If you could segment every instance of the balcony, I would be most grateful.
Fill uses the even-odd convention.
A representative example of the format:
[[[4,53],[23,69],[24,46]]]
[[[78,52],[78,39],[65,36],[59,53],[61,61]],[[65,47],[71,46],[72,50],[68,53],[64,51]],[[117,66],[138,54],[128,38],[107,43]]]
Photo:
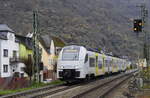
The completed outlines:
[[[18,61],[20,61],[18,57],[11,57],[10,59],[10,63],[20,62]]]

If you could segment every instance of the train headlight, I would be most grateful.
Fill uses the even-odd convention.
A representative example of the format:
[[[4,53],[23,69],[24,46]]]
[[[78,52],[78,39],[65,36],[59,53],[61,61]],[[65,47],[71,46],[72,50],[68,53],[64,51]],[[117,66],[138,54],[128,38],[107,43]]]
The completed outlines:
[[[57,68],[62,69],[64,68],[64,66],[60,66]]]
[[[79,69],[79,66],[75,66],[75,69]]]

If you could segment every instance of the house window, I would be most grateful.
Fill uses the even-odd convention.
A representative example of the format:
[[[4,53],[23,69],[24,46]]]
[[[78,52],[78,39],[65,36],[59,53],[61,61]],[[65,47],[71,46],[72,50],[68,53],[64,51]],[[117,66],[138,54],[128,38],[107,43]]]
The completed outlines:
[[[8,65],[3,65],[3,72],[8,72]]]
[[[8,49],[4,49],[4,57],[8,57]]]
[[[13,58],[16,58],[17,56],[17,51],[14,50],[13,53]]]

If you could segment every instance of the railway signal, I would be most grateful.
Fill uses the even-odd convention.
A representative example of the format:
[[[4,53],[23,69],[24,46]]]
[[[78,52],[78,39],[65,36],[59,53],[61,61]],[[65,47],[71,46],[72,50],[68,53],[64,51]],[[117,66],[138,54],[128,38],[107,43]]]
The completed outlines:
[[[143,22],[142,24],[142,19],[134,19],[134,32],[142,32]]]

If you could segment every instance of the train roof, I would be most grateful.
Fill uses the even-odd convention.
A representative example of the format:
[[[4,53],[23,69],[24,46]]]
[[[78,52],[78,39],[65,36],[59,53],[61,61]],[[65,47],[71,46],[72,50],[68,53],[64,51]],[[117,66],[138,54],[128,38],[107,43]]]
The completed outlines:
[[[100,54],[104,54],[106,56],[112,57],[112,58],[117,59],[120,60],[118,59],[122,60],[126,60],[116,55],[113,55],[109,53],[101,53],[98,49],[86,47],[86,46],[75,45],[73,44],[74,45],[64,46],[67,47],[82,47],[86,48],[87,51],[95,52]]]
[[[89,51],[96,52],[101,54],[100,51],[99,51],[95,49],[89,48],[85,48]]]

